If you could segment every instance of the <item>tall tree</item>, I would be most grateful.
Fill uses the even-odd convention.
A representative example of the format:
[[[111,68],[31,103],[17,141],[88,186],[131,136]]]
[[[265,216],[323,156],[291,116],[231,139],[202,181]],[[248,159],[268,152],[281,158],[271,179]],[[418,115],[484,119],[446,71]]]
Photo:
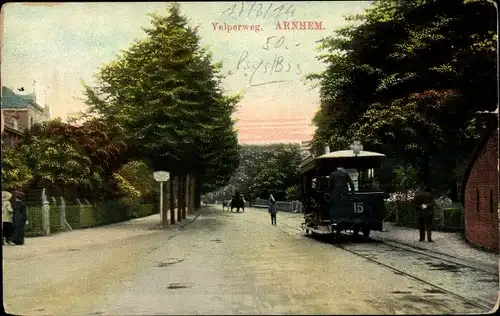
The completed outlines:
[[[495,32],[495,9],[487,1],[442,1],[420,0],[411,2],[399,1],[377,1],[363,14],[348,19],[358,23],[336,31],[335,35],[324,40],[321,48],[327,52],[319,57],[327,66],[326,72],[310,76],[311,79],[320,79],[322,106],[314,120],[318,128],[315,137],[315,148],[319,149],[326,143],[343,150],[351,140],[361,139],[367,147],[383,151],[403,163],[418,165],[424,181],[439,186],[437,179],[450,179],[461,166],[475,144],[484,124],[475,122],[475,112],[479,110],[493,110],[496,106],[496,87],[493,79],[496,75]],[[442,176],[438,177],[433,171],[438,170]]]
[[[144,28],[147,38],[135,42],[114,61],[101,69],[96,87],[85,86],[88,104],[92,113],[99,115],[107,122],[121,129],[129,144],[137,146],[144,157],[151,161],[154,169],[174,170],[179,174],[196,173],[206,186],[219,185],[228,179],[237,165],[237,140],[231,117],[239,97],[226,96],[220,85],[220,65],[212,62],[211,54],[200,46],[200,39],[196,28],[189,26],[187,19],[181,15],[179,4],[171,4],[165,17],[151,13],[151,28]]]

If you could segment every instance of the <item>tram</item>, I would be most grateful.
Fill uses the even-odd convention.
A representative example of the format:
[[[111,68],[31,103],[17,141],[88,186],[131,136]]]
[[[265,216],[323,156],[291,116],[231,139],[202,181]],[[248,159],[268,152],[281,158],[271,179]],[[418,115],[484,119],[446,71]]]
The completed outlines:
[[[301,225],[306,234],[328,234],[332,237],[339,237],[342,233],[350,231],[357,236],[361,231],[367,239],[371,230],[382,231],[383,227],[384,205],[385,194],[380,189],[375,176],[379,171],[386,155],[379,153],[355,149],[353,150],[344,150],[327,153],[315,158],[311,157],[303,162],[300,167],[302,204],[304,208],[304,223]],[[343,195],[341,202],[335,207],[328,189],[329,178],[331,173],[340,166],[350,175],[354,185],[354,191]]]

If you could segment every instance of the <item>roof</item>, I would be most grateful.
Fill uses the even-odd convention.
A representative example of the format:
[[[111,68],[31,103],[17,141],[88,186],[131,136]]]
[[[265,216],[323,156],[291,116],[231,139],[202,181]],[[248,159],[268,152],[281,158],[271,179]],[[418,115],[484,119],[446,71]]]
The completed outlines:
[[[43,112],[43,108],[35,102],[35,97],[34,93],[22,95],[16,93],[7,87],[3,86],[2,85],[1,106],[2,109],[25,109],[31,106]]]
[[[316,159],[325,159],[346,158],[350,158],[359,157],[357,158],[366,157],[385,157],[385,155],[380,153],[373,152],[367,151],[360,151],[358,155],[355,155],[353,150],[343,150],[339,151],[336,151],[326,154],[320,156]]]
[[[468,164],[462,180],[461,192],[460,196],[462,204],[464,205],[465,193],[466,185],[473,166],[478,157],[494,133],[498,133],[498,116],[495,124],[489,124],[487,129],[484,135],[483,135],[474,151]],[[498,113],[498,107],[497,110],[491,113]]]

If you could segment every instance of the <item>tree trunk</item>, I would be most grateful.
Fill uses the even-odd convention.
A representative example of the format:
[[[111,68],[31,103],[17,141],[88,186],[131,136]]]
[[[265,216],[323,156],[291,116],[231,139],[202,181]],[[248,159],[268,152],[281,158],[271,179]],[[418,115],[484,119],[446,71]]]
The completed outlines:
[[[188,174],[187,176],[186,174],[185,191],[184,189],[185,195],[186,212],[185,216],[186,218],[187,214],[192,214],[190,199],[190,190],[191,176]]]
[[[169,193],[170,191],[169,198],[170,215],[171,223],[172,225],[176,223],[175,218],[175,176],[173,175],[172,174],[169,183]]]
[[[189,192],[190,202],[190,212],[193,213],[194,213],[196,209],[195,206],[195,193],[196,181],[196,177],[193,175],[191,175],[190,178],[190,188]]]
[[[177,221],[182,221],[182,177],[184,176],[180,175],[177,178]]]
[[[182,219],[186,219],[186,189],[187,175],[184,175],[180,178],[182,179],[181,184],[181,197],[182,195],[181,204],[181,217]]]
[[[195,203],[195,209],[199,209],[201,204],[201,180],[198,176],[196,179],[195,186],[195,199],[194,197]]]

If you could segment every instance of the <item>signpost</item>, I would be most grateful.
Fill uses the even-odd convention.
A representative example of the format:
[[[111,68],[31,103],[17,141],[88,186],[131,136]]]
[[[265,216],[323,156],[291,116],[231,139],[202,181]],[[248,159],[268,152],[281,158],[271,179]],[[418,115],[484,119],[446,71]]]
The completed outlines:
[[[163,171],[157,171],[153,173],[153,175],[154,179],[158,182],[160,182],[160,208],[161,224],[161,228],[164,228],[164,224],[163,207],[163,183],[169,180],[169,172]]]

